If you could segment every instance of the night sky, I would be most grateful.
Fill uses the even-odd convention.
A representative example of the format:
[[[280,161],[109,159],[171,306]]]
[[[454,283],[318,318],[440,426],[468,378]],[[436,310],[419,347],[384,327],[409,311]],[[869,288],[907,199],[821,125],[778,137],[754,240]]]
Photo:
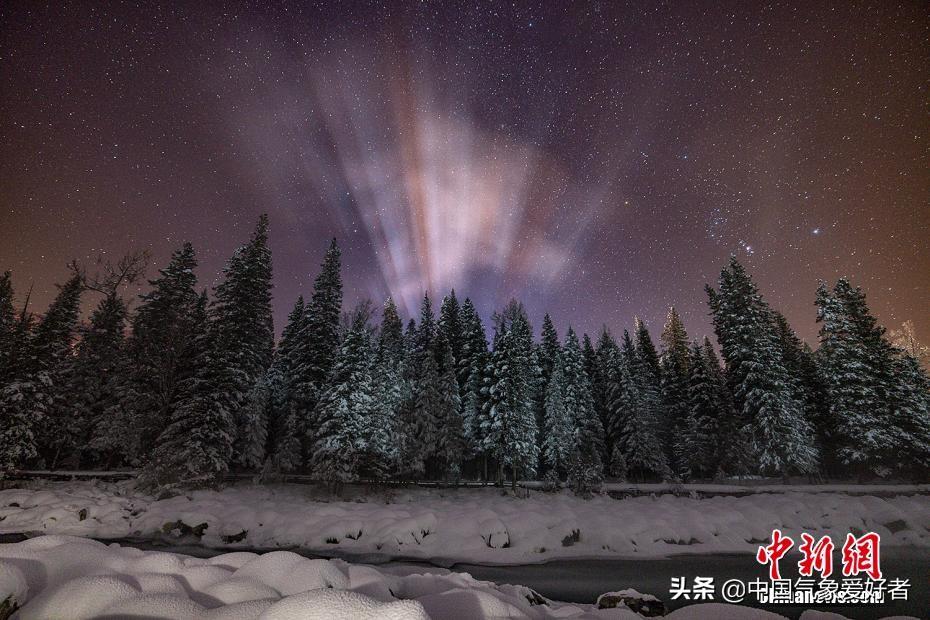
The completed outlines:
[[[367,296],[379,303],[390,292],[408,316],[426,288],[437,298],[451,287],[475,300],[485,317],[513,296],[524,301],[537,328],[543,312],[550,311],[561,333],[569,323],[593,334],[603,322],[618,332],[639,315],[658,332],[670,304],[678,307],[693,337],[710,332],[703,284],[713,282],[731,252],[745,262],[768,300],[812,343],[816,334],[813,300],[817,280],[847,275],[864,288],[874,311],[889,328],[912,318],[923,341],[930,340],[930,118],[927,114],[930,19],[926,3],[523,2],[509,3],[411,2],[233,3],[46,3],[28,0],[0,4],[0,269],[12,269],[18,294],[34,283],[34,309],[42,311],[67,273],[65,263],[149,248],[158,267],[185,239],[193,242],[201,260],[201,284],[213,286],[232,249],[246,240],[260,212],[271,216],[277,330],[299,292],[308,293],[329,238],[336,236],[343,248],[347,306]]]

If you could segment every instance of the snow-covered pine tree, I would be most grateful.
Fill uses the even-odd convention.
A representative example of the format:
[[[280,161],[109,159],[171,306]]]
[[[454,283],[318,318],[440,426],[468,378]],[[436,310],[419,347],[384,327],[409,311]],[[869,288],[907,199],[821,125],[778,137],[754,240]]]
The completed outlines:
[[[212,341],[218,348],[213,356],[217,369],[215,398],[223,400],[235,426],[230,432],[237,438],[234,453],[235,463],[253,470],[260,470],[264,461],[268,422],[267,415],[268,386],[263,380],[272,362],[274,346],[274,334],[271,303],[272,273],[271,252],[268,246],[268,216],[262,214],[248,243],[237,249],[224,268],[224,280],[215,288],[215,298],[210,310],[212,327],[215,331]]]
[[[461,308],[453,288],[449,295],[445,296],[441,303],[437,328],[437,333],[447,341],[455,363],[462,357],[462,351],[464,343],[464,333],[461,320]],[[444,370],[441,359],[439,367]]]
[[[930,469],[930,379],[918,359],[905,350],[899,349],[892,366],[892,375],[895,379],[890,403],[899,442],[894,453],[897,457],[895,468],[899,473],[911,475],[916,480],[926,480]]]
[[[16,315],[14,307],[14,295],[11,272],[6,270],[0,277],[0,391],[5,383],[11,369],[12,356],[14,349],[14,340],[16,325]]]
[[[614,475],[624,475],[642,480],[648,477],[667,478],[670,473],[659,435],[657,378],[648,358],[648,350],[645,356],[640,356],[628,332],[624,330],[621,348],[621,365],[616,389],[612,390],[611,417],[614,425],[620,426],[611,460],[611,470]]]
[[[540,372],[534,407],[537,427],[537,438],[540,457],[539,474],[545,477],[548,473],[548,462],[545,456],[545,446],[549,429],[547,422],[547,403],[549,399],[549,386],[553,376],[561,347],[556,330],[548,312],[544,317],[541,330],[540,341],[536,347],[536,358]]]
[[[267,383],[269,391],[268,408],[268,440],[265,451],[266,457],[269,461],[266,468],[275,472],[284,472],[293,470],[301,466],[301,439],[295,403],[291,395],[291,386],[294,379],[294,369],[297,362],[296,354],[299,336],[302,331],[305,314],[305,305],[303,297],[299,296],[289,316],[273,359],[272,365],[268,372]]]
[[[9,471],[22,467],[42,453],[48,460],[53,458],[62,441],[70,441],[71,430],[62,414],[65,395],[62,389],[72,365],[72,347],[76,329],[83,282],[79,273],[75,273],[60,289],[42,320],[34,327],[32,317],[24,306],[19,320],[12,328],[9,335],[10,348],[7,352],[9,363],[4,383],[0,387],[0,476]],[[67,435],[60,440],[51,432],[52,427]]]
[[[265,473],[268,455],[267,451],[273,375],[270,366],[252,385],[236,415],[230,413],[231,431],[235,433],[235,442],[233,450],[234,462],[254,471]]]
[[[623,479],[626,475],[625,460],[619,446],[620,438],[625,422],[622,416],[624,412],[623,408],[617,406],[622,402],[620,398],[622,389],[624,368],[626,364],[621,348],[611,336],[612,345],[599,352],[599,364],[604,381],[605,413],[603,425],[605,436],[605,473],[610,476]]]
[[[424,356],[428,353],[433,353],[433,344],[436,337],[437,327],[431,301],[427,292],[425,293],[421,304],[419,325],[417,325],[415,342],[416,352],[417,356]]]
[[[817,319],[820,324],[818,357],[827,388],[831,422],[835,432],[837,457],[841,464],[861,476],[867,474],[888,475],[887,448],[892,445],[894,436],[887,409],[885,377],[882,376],[882,361],[874,358],[875,349],[868,346],[866,341],[875,337],[859,330],[864,325],[853,316],[860,310],[851,295],[852,288],[846,279],[841,279],[832,292],[821,281],[816,294]]]
[[[402,417],[405,395],[410,392],[404,377],[405,353],[403,325],[393,300],[389,297],[384,304],[375,360],[372,372],[376,396],[376,403],[380,417],[379,426],[382,430],[386,444],[386,454],[388,465],[384,475],[391,475],[401,470],[401,448],[405,444],[404,433],[406,429]]]
[[[587,333],[583,333],[581,339],[581,346],[583,361],[583,368],[588,378],[588,383],[591,388],[591,394],[592,402],[596,412],[600,413],[597,407],[598,399],[595,393],[595,385],[597,381],[598,368],[596,350],[590,337]]]
[[[722,366],[710,339],[705,336],[702,346],[706,372],[715,389],[714,400],[714,407],[718,413],[717,453],[719,461],[715,477],[720,477],[727,474],[741,476],[748,474],[755,468],[750,449],[750,438],[749,429],[740,411],[736,409]]]
[[[98,428],[97,437],[102,448],[118,450],[128,462],[135,464],[145,461],[153,449],[155,440],[173,417],[176,409],[186,396],[179,388],[182,373],[189,365],[188,355],[190,344],[200,326],[195,324],[194,317],[200,295],[195,291],[196,279],[194,272],[197,264],[194,250],[190,243],[186,243],[174,252],[168,265],[159,271],[159,277],[149,282],[150,290],[141,296],[141,303],[132,320],[132,332],[128,340],[126,361],[127,375],[120,383],[118,405],[110,414],[108,428]]]
[[[470,299],[466,298],[462,305],[460,316],[464,332],[463,351],[458,372],[465,443],[465,459],[481,456],[482,466],[487,462],[484,454],[483,417],[488,394],[487,374],[490,364],[487,339],[483,324]],[[483,470],[484,476],[487,480],[487,471]]]
[[[438,388],[437,431],[438,437],[437,452],[444,476],[449,480],[456,482],[461,478],[461,470],[465,455],[465,432],[456,374],[456,367],[451,346],[441,330],[437,338],[436,350],[439,356],[439,367]]]
[[[838,460],[855,474],[886,476],[902,468],[904,451],[918,464],[927,459],[924,452],[930,441],[925,434],[926,423],[920,390],[908,384],[916,376],[907,372],[908,366],[899,361],[891,344],[885,339],[884,331],[870,313],[861,289],[852,287],[847,279],[841,277],[831,294],[822,282],[817,292],[818,320],[821,324],[818,358],[827,389],[831,421],[835,430]]]
[[[612,438],[608,432],[610,420],[611,385],[615,382],[617,357],[619,353],[619,348],[609,329],[604,325],[595,347],[596,355],[594,373],[591,378],[592,394],[595,411],[604,432],[602,441],[603,451],[601,459],[606,471],[609,465],[613,446]]]
[[[670,307],[661,337],[662,346],[661,367],[662,373],[661,392],[665,417],[662,436],[670,468],[675,475],[685,478],[688,468],[688,464],[682,441],[689,428],[689,370],[690,360],[688,344],[688,336],[683,323],[675,308]]]
[[[512,300],[502,313],[495,315],[496,332],[494,349],[491,361],[489,400],[486,406],[487,414],[483,421],[484,446],[489,455],[498,462],[498,482],[503,483],[504,468],[509,468],[514,488],[521,473],[533,475],[538,459],[537,430],[533,408],[532,391],[539,370],[533,366],[532,346],[532,330],[522,305]]]
[[[84,290],[83,274],[74,266],[72,275],[61,287],[46,313],[33,332],[32,340],[37,366],[25,380],[34,383],[33,402],[34,411],[33,422],[40,453],[46,467],[56,468],[61,457],[70,453],[76,446],[76,430],[71,409],[71,395],[68,390],[75,367],[74,345],[77,339],[81,297]],[[22,405],[29,406],[29,401],[21,401]],[[36,415],[44,410],[44,416]]]
[[[719,450],[721,439],[721,430],[719,426],[723,416],[720,405],[717,379],[703,348],[696,342],[691,345],[688,367],[689,377],[687,396],[684,401],[688,409],[688,415],[679,436],[680,473],[692,478],[705,479],[716,475],[721,461]]]
[[[127,303],[113,291],[104,296],[91,315],[89,324],[83,331],[79,344],[69,387],[71,412],[74,426],[74,447],[71,457],[71,466],[75,468],[97,464],[99,459],[94,447],[95,431],[107,427],[107,412],[117,404],[119,380],[119,375],[122,369],[125,343],[125,331],[128,314]]]
[[[88,324],[82,326],[69,384],[66,388],[68,399],[66,416],[71,418],[74,430],[73,448],[60,459],[64,465],[73,468],[111,466],[112,450],[99,451],[98,445],[105,444],[96,433],[110,428],[110,413],[119,408],[122,387],[126,376],[126,326],[128,318],[128,307],[122,296],[123,290],[143,277],[149,256],[147,252],[128,253],[114,264],[108,261],[102,264],[103,271],[89,277],[80,269],[86,290],[103,295],[92,313]]]
[[[339,345],[339,332],[342,302],[341,253],[334,238],[324,257],[320,272],[314,282],[314,289],[310,301],[306,306],[303,324],[293,355],[291,395],[298,430],[303,438],[305,453],[309,456],[309,448],[317,443],[319,428],[326,424],[326,420],[314,417],[316,406],[333,365]],[[319,412],[326,413],[330,408],[322,408]]]
[[[176,405],[171,408],[166,427],[158,434],[152,454],[140,474],[140,482],[143,487],[166,493],[172,493],[184,489],[217,487],[228,468],[232,455],[234,438],[230,414],[223,399],[215,398],[219,362],[214,358],[217,348],[212,340],[216,333],[210,326],[207,295],[205,290],[198,298],[192,311],[189,337],[179,358]]]
[[[408,322],[404,331],[403,340],[405,353],[405,357],[410,357],[414,352],[416,348],[417,332],[417,328],[415,320],[412,317]]]
[[[582,349],[574,332],[569,328],[561,353],[560,362],[562,373],[563,402],[571,420],[572,427],[570,457],[568,463],[568,483],[576,494],[586,496],[599,489],[603,476],[604,431],[594,405],[594,401],[589,372],[585,367],[589,364],[596,364],[596,359],[591,358],[590,340],[586,339],[586,347]]]
[[[803,415],[815,432],[815,443],[820,458],[821,470],[829,471],[835,469],[831,452],[832,440],[832,430],[824,385],[820,377],[813,352],[807,344],[802,342],[791,327],[784,315],[777,311],[773,311],[775,334],[781,355],[782,362],[787,372],[796,400],[802,405]]]
[[[547,383],[545,406],[545,417],[539,428],[546,430],[543,434],[541,462],[546,471],[545,475],[548,485],[555,488],[567,477],[572,457],[575,427],[571,405],[567,400],[568,393],[569,371],[566,367],[569,355],[559,347],[556,351],[555,363]],[[571,336],[577,347],[577,337],[570,331]]]
[[[430,477],[437,473],[437,458],[441,456],[437,450],[440,433],[441,414],[443,410],[444,400],[440,383],[439,365],[431,350],[420,351],[417,377],[414,387],[414,400],[411,419],[408,424],[408,448],[405,460],[412,474]],[[420,342],[426,342],[425,336]]]
[[[715,332],[723,354],[736,405],[749,425],[752,450],[755,456],[758,470],[788,476],[791,472],[810,473],[816,471],[818,459],[813,429],[804,414],[803,405],[798,401],[792,380],[784,365],[776,334],[772,310],[763,300],[751,278],[735,257],[731,257],[729,265],[722,270],[717,290],[707,287]]]
[[[343,483],[355,480],[361,476],[381,478],[387,465],[385,455],[385,436],[378,424],[380,417],[375,399],[375,388],[371,372],[374,352],[370,340],[370,331],[362,315],[357,315],[339,350],[323,393],[318,403],[315,418],[324,421],[316,434],[316,443],[313,447],[311,464],[314,475],[332,484],[337,492]]]
[[[401,320],[395,302],[389,296],[384,303],[378,342],[378,348],[381,359],[387,363],[392,363],[398,368],[403,361],[404,355],[404,345],[403,324]]]

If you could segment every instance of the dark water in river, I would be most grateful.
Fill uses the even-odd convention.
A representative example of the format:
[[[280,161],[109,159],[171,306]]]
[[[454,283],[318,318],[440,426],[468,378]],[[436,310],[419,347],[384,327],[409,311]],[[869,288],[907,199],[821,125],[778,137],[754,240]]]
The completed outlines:
[[[572,602],[593,603],[600,593],[628,588],[655,595],[671,610],[690,602],[681,600],[670,600],[669,587],[673,576],[685,576],[691,584],[695,576],[713,577],[719,595],[721,585],[729,579],[737,578],[746,581],[767,578],[767,568],[759,565],[751,555],[708,554],[678,556],[667,559],[638,559],[558,560],[539,565],[507,566],[484,566],[457,564],[451,570],[471,573],[476,578],[489,581],[526,585],[550,599]],[[930,620],[930,559],[923,551],[883,548],[881,559],[883,575],[887,579],[895,578],[910,579],[908,601],[887,602],[881,605],[836,606],[787,605],[765,606],[768,610],[796,619],[806,608],[838,613],[850,618],[868,620],[897,615],[909,615]],[[780,563],[783,578],[797,578],[797,559],[790,554]],[[840,566],[835,565],[833,579],[841,579]]]

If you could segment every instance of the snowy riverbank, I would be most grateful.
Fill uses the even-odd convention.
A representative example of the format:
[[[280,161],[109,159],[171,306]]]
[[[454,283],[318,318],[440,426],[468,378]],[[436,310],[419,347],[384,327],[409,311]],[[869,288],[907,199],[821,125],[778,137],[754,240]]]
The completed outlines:
[[[104,539],[173,537],[182,533],[206,546],[233,549],[240,547],[264,549],[296,547],[326,555],[418,558],[439,563],[530,564],[558,558],[599,557],[656,557],[682,553],[754,553],[760,541],[767,540],[773,528],[843,538],[849,531],[875,531],[882,535],[882,546],[912,546],[930,549],[930,499],[925,495],[883,497],[797,492],[697,499],[668,495],[614,499],[604,496],[585,501],[566,493],[554,494],[530,491],[526,498],[516,498],[498,489],[418,489],[381,491],[369,497],[347,496],[333,502],[315,488],[301,485],[258,486],[238,485],[217,492],[202,491],[159,501],[133,490],[131,483],[29,483],[27,488],[0,490],[0,533],[22,532],[72,535]]]
[[[635,620],[642,618],[624,606],[602,610],[593,605],[567,604],[543,599],[528,588],[479,581],[463,573],[396,571],[392,573],[370,566],[335,560],[310,560],[286,550],[262,554],[232,552],[205,559],[177,554],[143,550],[68,536],[40,536],[20,543],[0,544],[0,614],[17,609],[17,620],[68,618],[72,620],[107,618],[278,620],[303,619],[350,620],[473,620],[513,618],[555,618]],[[752,608],[710,603],[683,607],[665,616],[670,620],[784,620],[783,616]],[[842,616],[809,611],[803,613],[800,620],[843,620]],[[619,594],[641,598],[637,592],[627,591]]]

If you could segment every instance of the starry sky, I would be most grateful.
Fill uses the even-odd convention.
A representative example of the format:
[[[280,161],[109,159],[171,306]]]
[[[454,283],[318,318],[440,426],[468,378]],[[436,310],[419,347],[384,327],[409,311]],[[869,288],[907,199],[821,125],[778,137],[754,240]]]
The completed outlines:
[[[44,310],[72,257],[87,263],[142,248],[153,252],[152,276],[178,244],[189,239],[199,252],[201,284],[212,287],[234,247],[246,240],[260,212],[269,212],[275,265],[276,326],[279,331],[297,294],[308,292],[329,238],[337,237],[343,249],[346,304],[393,295],[408,316],[426,289],[438,298],[450,287],[473,298],[485,316],[514,296],[524,301],[535,323],[549,310],[561,332],[569,324],[593,334],[604,324],[619,332],[639,315],[657,332],[670,305],[678,307],[693,337],[710,332],[703,284],[713,282],[731,252],[745,262],[766,297],[810,343],[816,339],[813,300],[817,280],[847,275],[864,288],[874,311],[889,328],[912,318],[922,339],[930,341],[930,118],[927,113],[930,13],[923,2],[397,2],[51,2],[11,0],[0,4],[0,269],[12,269],[19,294],[34,284],[34,309]]]

